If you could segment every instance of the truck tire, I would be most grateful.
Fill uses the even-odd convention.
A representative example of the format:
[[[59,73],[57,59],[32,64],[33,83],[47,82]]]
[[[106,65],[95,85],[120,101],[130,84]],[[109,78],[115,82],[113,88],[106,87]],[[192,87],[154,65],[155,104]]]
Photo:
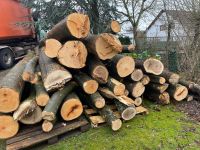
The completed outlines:
[[[14,55],[12,51],[8,48],[7,48],[0,50],[0,67],[3,69],[7,69],[13,66],[14,62]]]

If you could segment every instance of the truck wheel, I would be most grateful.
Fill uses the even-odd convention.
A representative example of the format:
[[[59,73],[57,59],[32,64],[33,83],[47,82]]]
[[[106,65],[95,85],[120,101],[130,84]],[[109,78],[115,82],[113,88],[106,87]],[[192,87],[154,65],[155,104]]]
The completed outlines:
[[[6,48],[7,49],[0,50],[0,66],[2,69],[6,69],[12,67],[14,63],[14,57],[13,53],[10,49]]]

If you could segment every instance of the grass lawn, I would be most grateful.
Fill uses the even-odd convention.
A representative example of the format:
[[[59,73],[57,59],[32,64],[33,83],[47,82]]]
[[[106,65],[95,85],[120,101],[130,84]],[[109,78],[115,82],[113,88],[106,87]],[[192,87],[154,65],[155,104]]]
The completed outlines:
[[[45,148],[45,150],[95,150],[93,149],[102,150],[138,150],[155,150],[159,149],[166,150],[179,150],[185,149],[190,150],[194,149],[195,150],[200,149],[200,126],[197,122],[189,120],[183,113],[177,111],[173,105],[165,106],[158,106],[154,105],[146,104],[150,111],[149,115],[140,115],[136,116],[132,121],[124,122],[122,128],[118,132],[114,132],[107,126],[92,129],[86,132],[68,139],[63,140],[56,144]]]

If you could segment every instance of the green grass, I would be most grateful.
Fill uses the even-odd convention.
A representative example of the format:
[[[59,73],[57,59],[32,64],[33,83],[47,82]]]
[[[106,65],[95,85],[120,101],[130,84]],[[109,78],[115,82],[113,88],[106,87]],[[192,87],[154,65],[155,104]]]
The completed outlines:
[[[45,148],[45,150],[95,150],[93,149],[102,150],[120,150],[124,149],[129,150],[144,150],[158,150],[156,149],[169,150],[182,149],[193,150],[200,149],[200,126],[196,122],[188,120],[184,114],[175,110],[174,106],[171,105],[167,106],[159,106],[159,110],[155,109],[155,105],[151,105],[147,104],[149,107],[150,112],[149,115],[138,115],[132,120],[128,122],[124,122],[122,128],[117,132],[113,132],[108,126],[92,129],[86,132],[68,139],[66,139],[54,145]]]

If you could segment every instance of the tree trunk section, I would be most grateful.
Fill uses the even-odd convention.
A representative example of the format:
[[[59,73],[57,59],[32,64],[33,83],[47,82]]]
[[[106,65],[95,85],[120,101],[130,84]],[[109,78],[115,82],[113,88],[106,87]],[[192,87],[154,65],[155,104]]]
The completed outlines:
[[[46,39],[45,42],[44,49],[43,49],[45,54],[50,58],[56,58],[60,49],[62,48],[62,45],[58,40],[54,39]]]
[[[170,98],[169,93],[165,92],[161,93],[152,91],[147,91],[149,92],[145,93],[145,96],[150,100],[155,101],[159,104],[164,105],[166,105],[170,103]]]
[[[108,26],[105,32],[108,33],[116,34],[120,32],[121,30],[121,26],[118,21],[114,20],[112,20]]]
[[[167,91],[168,91],[169,95],[175,100],[177,101],[181,101],[187,97],[188,93],[188,89],[184,86],[180,84],[175,84],[177,85],[170,85]]]
[[[165,84],[166,83],[166,79],[163,77],[153,75],[149,75],[150,79],[150,82],[160,84]]]
[[[149,84],[150,83],[150,79],[148,75],[144,75],[140,82],[145,86]]]
[[[171,71],[165,70],[164,70],[161,75],[163,77],[170,83],[173,84],[177,84],[179,82],[180,76],[178,74],[170,72]]]
[[[200,97],[200,85],[197,84],[193,82],[187,81],[182,79],[178,82],[181,84],[187,87],[190,91],[199,95]]]
[[[138,107],[139,106],[142,104],[142,98],[141,97],[137,97],[136,99],[135,97],[134,104],[134,105]]]
[[[45,120],[44,120],[42,124],[42,130],[47,133],[51,131],[52,131],[53,128],[56,121],[56,120],[51,121]]]
[[[140,82],[135,82],[133,83],[125,83],[127,89],[131,94],[132,96],[136,98],[141,96],[144,92],[145,90],[145,86]]]
[[[143,73],[141,69],[135,69],[128,78],[129,80],[136,81],[136,82],[141,80],[143,77]]]
[[[117,96],[124,95],[125,91],[125,85],[122,83],[118,81],[113,78],[109,77],[108,80],[107,84],[106,84],[109,89]]]
[[[169,86],[170,85],[166,83],[164,84],[160,84],[152,83],[148,85],[147,88],[148,90],[148,88],[154,91],[161,93],[165,92],[168,88]]]

